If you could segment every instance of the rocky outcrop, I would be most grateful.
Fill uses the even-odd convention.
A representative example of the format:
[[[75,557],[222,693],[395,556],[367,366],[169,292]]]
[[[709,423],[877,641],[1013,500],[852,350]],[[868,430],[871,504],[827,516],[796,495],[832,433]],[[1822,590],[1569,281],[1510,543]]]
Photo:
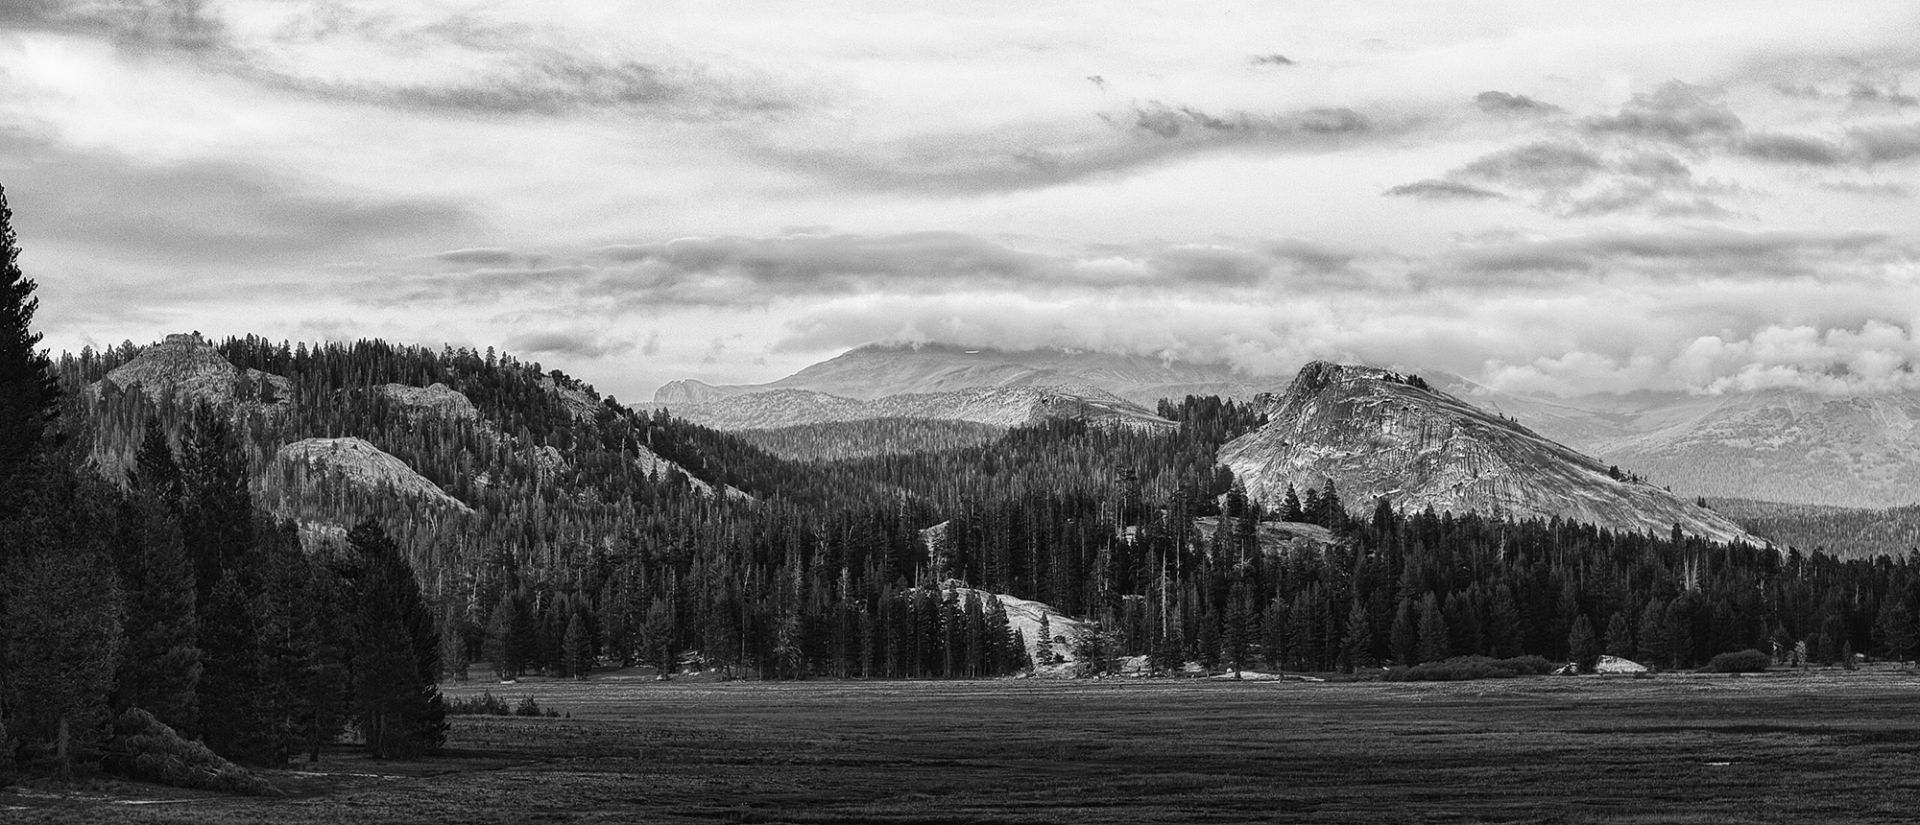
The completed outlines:
[[[742,393],[742,389],[731,387],[725,388],[717,387],[695,379],[682,379],[669,382],[656,390],[653,401],[657,404],[671,405],[708,403]]]
[[[375,447],[364,439],[350,438],[307,438],[284,445],[277,452],[271,472],[277,477],[306,476],[301,484],[308,484],[316,475],[324,481],[416,500],[428,505],[464,513],[472,513],[468,506],[449,495],[398,458]]]
[[[197,333],[168,334],[163,341],[144,348],[138,356],[114,369],[88,390],[95,401],[103,394],[138,390],[150,398],[170,400],[183,404],[207,403],[223,409],[239,402],[279,408],[290,402],[291,384],[285,377],[235,366]]]
[[[448,420],[460,420],[475,421],[480,417],[478,410],[468,397],[442,383],[437,382],[424,388],[392,383],[381,386],[378,390],[387,400],[411,415],[435,415]]]
[[[1761,542],[1724,517],[1650,484],[1612,475],[1608,466],[1539,435],[1512,420],[1479,409],[1431,386],[1417,376],[1377,369],[1315,362],[1302,369],[1289,390],[1271,405],[1268,425],[1224,445],[1219,456],[1255,498],[1277,505],[1289,484],[1302,491],[1333,480],[1343,500],[1358,509],[1380,495],[1402,510],[1470,511],[1491,517],[1560,517],[1619,530],[1667,532],[1677,524],[1683,532],[1721,541]]]
[[[601,402],[585,391],[572,386],[563,385],[548,376],[541,376],[540,381],[541,386],[557,398],[570,415],[578,419],[589,419],[595,417]]]

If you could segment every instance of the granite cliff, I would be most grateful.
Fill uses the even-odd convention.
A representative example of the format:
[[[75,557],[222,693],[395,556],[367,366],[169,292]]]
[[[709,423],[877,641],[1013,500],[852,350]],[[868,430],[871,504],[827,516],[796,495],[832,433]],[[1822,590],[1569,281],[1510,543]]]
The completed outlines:
[[[1287,392],[1272,399],[1268,425],[1224,445],[1219,456],[1256,499],[1277,504],[1290,484],[1303,492],[1332,479],[1344,500],[1356,508],[1382,495],[1400,509],[1472,512],[1494,517],[1560,517],[1620,530],[1667,532],[1677,525],[1683,532],[1715,540],[1761,542],[1729,519],[1647,482],[1635,480],[1500,415],[1485,411],[1433,387],[1416,375],[1315,361],[1302,369]]]

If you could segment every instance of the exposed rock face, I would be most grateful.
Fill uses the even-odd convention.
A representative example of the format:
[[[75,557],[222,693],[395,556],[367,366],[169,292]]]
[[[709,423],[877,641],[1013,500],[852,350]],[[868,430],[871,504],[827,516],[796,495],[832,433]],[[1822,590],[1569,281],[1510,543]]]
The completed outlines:
[[[1244,396],[1273,387],[1276,382],[1242,374],[1225,364],[1185,362],[1168,358],[1061,349],[1015,351],[936,344],[866,345],[767,384],[714,386],[695,380],[673,381],[656,391],[654,403],[674,405],[711,403],[727,397],[778,390],[803,390],[856,400],[873,400],[894,395],[927,395],[986,388],[1054,388],[1077,394],[1110,394],[1150,409],[1160,398],[1180,398],[1188,394]]]
[[[1606,466],[1500,416],[1488,413],[1429,386],[1418,377],[1376,369],[1316,362],[1303,368],[1286,394],[1276,399],[1268,425],[1223,446],[1220,458],[1246,486],[1251,496],[1276,505],[1289,484],[1303,492],[1332,478],[1345,502],[1358,509],[1382,494],[1398,509],[1479,513],[1491,517],[1561,517],[1620,530],[1666,532],[1677,524],[1682,531],[1715,540],[1761,542],[1721,515],[1682,500],[1652,484],[1612,478]]]
[[[281,447],[275,456],[273,472],[285,472],[285,465],[294,464],[296,470],[319,474],[332,481],[374,491],[384,491],[405,498],[415,498],[429,504],[469,514],[471,509],[416,472],[404,462],[360,438],[344,438],[311,438],[292,442]]]
[[[588,419],[594,417],[600,406],[600,402],[585,392],[574,388],[561,385],[550,377],[543,376],[540,380],[542,387],[553,393],[573,417],[580,419]]]
[[[189,404],[204,401],[220,408],[239,402],[281,407],[289,401],[291,385],[287,378],[255,370],[236,367],[196,333],[169,334],[162,342],[146,347],[139,356],[113,370],[88,390],[92,394],[137,389],[155,399],[168,398]]]
[[[669,382],[656,390],[653,401],[657,404],[666,404],[673,405],[706,403],[723,399],[742,393],[736,388],[720,388],[695,379],[683,379]]]
[[[760,429],[832,422],[888,418],[963,420],[1003,427],[1015,427],[1059,417],[1086,417],[1089,421],[1155,429],[1170,429],[1175,425],[1124,399],[1097,391],[1072,392],[1055,388],[1017,387],[1009,388],[979,388],[945,393],[894,395],[867,401],[799,390],[780,390],[739,395],[718,401],[670,408],[677,417],[721,430]]]
[[[479,412],[466,395],[437,382],[425,388],[392,383],[379,387],[379,392],[393,403],[410,413],[436,415],[449,420],[478,420]]]

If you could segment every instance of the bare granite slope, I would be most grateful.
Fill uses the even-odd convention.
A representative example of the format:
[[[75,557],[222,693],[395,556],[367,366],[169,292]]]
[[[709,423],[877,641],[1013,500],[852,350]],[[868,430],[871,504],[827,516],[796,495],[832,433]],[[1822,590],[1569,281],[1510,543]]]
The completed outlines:
[[[308,438],[286,444],[277,451],[271,473],[281,478],[290,470],[305,474],[310,483],[315,476],[368,491],[388,492],[402,498],[411,498],[433,506],[469,514],[472,508],[449,495],[398,458],[379,449],[361,438],[343,438]]]
[[[1220,458],[1246,486],[1249,494],[1266,502],[1278,502],[1289,484],[1303,491],[1333,480],[1345,501],[1358,507],[1381,495],[1401,509],[1471,512],[1497,517],[1561,517],[1620,530],[1666,532],[1678,525],[1682,531],[1715,540],[1761,542],[1730,520],[1649,483],[1611,477],[1608,466],[1546,438],[1509,419],[1485,411],[1432,387],[1416,376],[1376,369],[1316,362],[1303,368],[1288,391],[1274,401],[1268,425],[1224,445]]]

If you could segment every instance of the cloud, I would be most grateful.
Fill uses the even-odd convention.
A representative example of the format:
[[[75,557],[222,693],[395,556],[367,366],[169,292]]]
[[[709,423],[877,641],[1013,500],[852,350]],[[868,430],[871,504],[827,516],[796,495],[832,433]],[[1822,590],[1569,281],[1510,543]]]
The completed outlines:
[[[1696,181],[1688,165],[1662,149],[1634,144],[1600,148],[1564,139],[1533,142],[1487,154],[1439,177],[1393,187],[1386,194],[1436,200],[1486,199],[1505,196],[1501,189],[1532,192],[1536,209],[1562,217],[1575,218],[1634,213],[1665,217],[1726,217],[1734,215],[1718,198],[1739,192],[1736,187],[1713,181]]]
[[[1812,278],[1837,275],[1845,265],[1884,251],[1892,260],[1911,254],[1884,232],[1741,231],[1729,229],[1705,229],[1692,231],[1634,232],[1605,232],[1550,239],[1501,242],[1465,247],[1440,259],[1438,266],[1460,272],[1503,276],[1507,273],[1548,271],[1651,276],[1668,283],[1727,277],[1749,279],[1773,277]],[[1488,284],[1505,284],[1504,278],[1497,278]]]
[[[1456,172],[1457,176],[1498,184],[1548,191],[1569,189],[1583,184],[1607,167],[1598,155],[1581,146],[1563,143],[1539,142],[1493,153],[1469,163]]]
[[[0,156],[15,157],[6,185],[22,224],[37,236],[141,261],[219,262],[309,259],[320,253],[359,247],[370,242],[410,239],[477,226],[477,218],[456,202],[420,197],[380,197],[346,191],[254,165],[213,161],[155,164],[109,152],[71,148],[39,136],[0,129]]]
[[[1847,150],[1829,141],[1818,138],[1796,135],[1772,133],[1751,134],[1742,139],[1738,146],[1739,152],[1748,157],[1774,162],[1820,166],[1832,166],[1847,161]]]
[[[100,37],[130,49],[179,53],[202,67],[271,88],[327,99],[385,107],[472,115],[553,116],[582,111],[609,110],[678,120],[705,121],[780,113],[796,106],[796,94],[776,91],[773,79],[759,75],[727,77],[693,61],[663,55],[637,57],[595,48],[590,39],[552,27],[489,22],[471,14],[426,11],[417,6],[372,13],[341,2],[290,6],[272,10],[278,24],[263,31],[259,25],[230,25],[229,16],[252,24],[254,15],[199,0],[23,0],[16,0],[0,13],[0,26],[55,30]],[[357,56],[351,64],[306,59],[314,49],[339,49]]]
[[[1892,182],[1866,182],[1842,180],[1840,181],[1826,181],[1819,184],[1820,188],[1833,191],[1865,196],[1888,198],[1908,198],[1914,195],[1913,187],[1905,184]]]
[[[1429,126],[1432,120],[1422,113],[1410,111],[1370,113],[1349,107],[1316,107],[1280,112],[1215,110],[1151,101],[1097,116],[1098,130],[1052,123],[1005,127],[982,133],[951,133],[904,139],[886,144],[797,150],[770,147],[763,150],[769,158],[787,167],[857,188],[961,195],[1043,188],[1132,171],[1196,156],[1234,152],[1283,154],[1332,152],[1397,140]]]
[[[624,340],[611,340],[591,331],[569,330],[546,330],[526,333],[509,338],[505,347],[512,352],[533,355],[557,355],[584,358],[597,358],[628,353],[636,349],[635,342]],[[657,351],[657,343],[651,341],[649,345]]]
[[[1920,122],[1906,124],[1870,126],[1848,130],[1848,136],[1854,145],[1856,155],[1863,164],[1873,164],[1908,160],[1920,155]]]
[[[1558,113],[1564,111],[1561,107],[1546,103],[1524,95],[1520,95],[1494,90],[1482,92],[1475,96],[1475,105],[1482,111],[1494,114],[1511,115],[1541,115]]]
[[[1263,114],[1240,111],[1211,114],[1186,106],[1172,106],[1155,101],[1134,109],[1135,125],[1140,129],[1169,140],[1186,136],[1229,137],[1250,142],[1317,143],[1370,132],[1375,127],[1367,117],[1350,108],[1316,108],[1278,114]]]
[[[11,0],[0,7],[0,28],[40,29],[106,37],[129,47],[170,49],[192,52],[206,51],[225,43],[226,31],[218,20],[207,15],[203,0],[94,0],[88,3],[69,0]]]
[[[1637,94],[1615,115],[1587,118],[1582,124],[1590,134],[1658,140],[1690,148],[1720,144],[1743,130],[1742,120],[1706,88],[1676,81],[1667,83],[1648,93]]]
[[[1427,179],[1389,188],[1385,193],[1394,196],[1412,197],[1429,200],[1476,200],[1502,199],[1506,197],[1498,192],[1464,183],[1439,179]]]
[[[1848,90],[1848,97],[1855,105],[1884,106],[1898,109],[1920,106],[1920,98],[1902,93],[1896,85],[1887,88],[1865,81],[1855,81]]]
[[[693,121],[704,121],[780,113],[795,106],[792,98],[717,82],[685,67],[678,69],[627,59],[601,60],[554,49],[526,49],[503,55],[475,79],[423,82],[371,77],[336,80],[255,64],[233,66],[234,73],[262,84],[306,94],[380,106],[467,114],[554,116],[588,110],[615,110]]]
[[[1633,354],[1580,350],[1519,364],[1491,363],[1486,372],[1488,384],[1507,390],[1542,391],[1566,395],[1654,384],[1711,394],[1790,389],[1840,396],[1920,391],[1920,344],[1911,325],[1870,318],[1854,326],[1768,323],[1742,335],[1704,334]]]
[[[518,255],[512,251],[504,248],[488,247],[450,250],[432,255],[435,259],[457,264],[490,265],[498,266],[511,263],[519,259]]]

